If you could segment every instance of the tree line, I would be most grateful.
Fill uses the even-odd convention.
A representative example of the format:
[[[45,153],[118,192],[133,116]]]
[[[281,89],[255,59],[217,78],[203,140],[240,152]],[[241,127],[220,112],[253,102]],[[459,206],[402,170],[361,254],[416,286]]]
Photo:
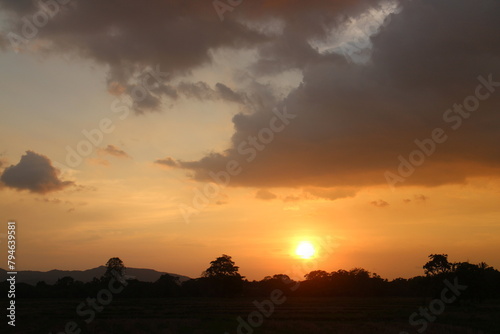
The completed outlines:
[[[257,281],[250,281],[241,276],[238,268],[230,256],[224,254],[210,262],[210,266],[202,273],[201,277],[180,282],[179,278],[167,274],[163,275],[155,282],[145,282],[125,277],[126,268],[120,258],[111,258],[106,264],[106,271],[103,276],[86,283],[75,280],[71,277],[63,277],[53,284],[48,284],[42,281],[33,286],[25,283],[17,283],[17,298],[83,298],[95,294],[106,286],[112,278],[121,275],[127,279],[127,286],[116,298],[211,297],[268,297],[272,291],[278,289],[292,296],[315,297],[423,297],[438,298],[447,279],[450,283],[456,280],[463,286],[467,287],[460,296],[461,300],[480,301],[489,298],[500,298],[500,272],[484,263],[474,264],[467,262],[450,263],[446,254],[431,254],[428,261],[423,267],[424,275],[407,279],[401,278],[389,280],[361,268],[329,272],[321,270],[312,271],[304,276],[304,280],[295,281],[285,274],[276,274]],[[7,282],[1,282],[1,290],[6,292],[8,288]]]

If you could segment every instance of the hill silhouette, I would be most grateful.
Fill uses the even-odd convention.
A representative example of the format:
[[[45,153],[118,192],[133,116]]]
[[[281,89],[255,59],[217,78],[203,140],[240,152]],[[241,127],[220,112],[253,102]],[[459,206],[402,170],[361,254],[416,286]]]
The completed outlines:
[[[71,277],[76,281],[80,281],[84,283],[90,282],[95,278],[101,278],[106,271],[106,266],[100,266],[98,267],[82,271],[78,270],[72,270],[68,271],[56,269],[44,272],[42,271],[17,271],[18,274],[16,278],[17,282],[22,283],[26,283],[32,285],[36,285],[39,281],[43,281],[48,284],[53,284],[57,282],[57,280],[67,276]],[[152,269],[134,268],[126,268],[126,275],[130,278],[145,282],[156,282],[162,275],[167,274],[171,276],[179,278],[180,283],[181,282],[189,280],[192,278],[182,275],[157,271]],[[7,277],[7,271],[0,268],[0,281],[5,281]]]

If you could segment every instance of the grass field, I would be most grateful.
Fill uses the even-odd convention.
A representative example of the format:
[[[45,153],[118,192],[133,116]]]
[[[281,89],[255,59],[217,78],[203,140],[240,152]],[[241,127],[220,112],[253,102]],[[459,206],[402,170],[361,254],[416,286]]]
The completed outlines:
[[[268,318],[263,316],[262,321],[255,312],[253,324],[263,323],[259,326],[238,329],[238,317],[247,320],[250,313],[258,310],[251,299],[173,299],[115,299],[101,311],[96,313],[95,319],[91,321],[81,333],[218,333],[265,333],[270,334],[285,333],[289,334],[320,333],[398,333],[405,331],[411,334],[416,333],[420,326],[409,326],[408,317],[422,306],[427,307],[431,300],[386,298],[382,299],[344,298],[289,298],[285,303],[276,306],[274,311]],[[39,299],[34,300],[21,299],[17,300],[17,325],[13,333],[62,333],[67,322],[74,321],[80,323],[84,328],[84,318],[77,315],[76,308],[83,300],[69,300]],[[500,301],[491,301],[473,306],[447,306],[444,312],[434,322],[430,323],[424,333],[448,333],[452,334],[471,333],[500,333]]]

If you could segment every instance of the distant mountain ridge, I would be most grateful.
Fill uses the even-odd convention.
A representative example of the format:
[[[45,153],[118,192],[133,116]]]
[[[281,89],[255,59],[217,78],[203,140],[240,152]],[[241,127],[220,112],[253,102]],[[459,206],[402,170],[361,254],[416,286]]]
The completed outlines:
[[[62,270],[53,270],[45,272],[39,271],[17,271],[16,281],[32,285],[36,285],[39,281],[43,281],[49,284],[54,284],[59,279],[63,277],[69,276],[78,281],[87,282],[92,281],[94,277],[98,278],[102,277],[106,270],[106,266],[99,266],[99,267],[81,271],[77,270],[66,271]],[[174,277],[178,277],[180,282],[181,282],[191,279],[190,277],[171,273],[157,271],[152,269],[132,268],[126,268],[125,274],[131,279],[135,279],[146,282],[153,282],[159,279],[163,274],[168,274]],[[7,277],[7,271],[3,269],[0,269],[0,280],[4,282]]]

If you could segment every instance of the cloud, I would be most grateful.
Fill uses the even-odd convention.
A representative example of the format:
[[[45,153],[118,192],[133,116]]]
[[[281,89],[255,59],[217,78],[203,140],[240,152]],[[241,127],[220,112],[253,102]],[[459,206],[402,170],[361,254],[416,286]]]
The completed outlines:
[[[173,160],[171,157],[167,157],[163,159],[159,159],[154,162],[157,164],[159,164],[168,167],[177,167],[178,165],[177,161]]]
[[[103,155],[109,155],[120,158],[130,158],[130,156],[124,151],[113,145],[108,145],[104,148],[99,149],[99,153]]]
[[[242,94],[236,93],[232,89],[221,83],[217,83],[215,86],[215,89],[211,88],[207,83],[199,81],[195,83],[183,82],[180,83],[174,88],[176,92],[176,96],[182,95],[188,98],[192,98],[203,101],[204,100],[223,100],[231,102],[243,103],[246,97]]]
[[[231,49],[259,49],[264,62],[276,64],[276,57],[282,56],[281,67],[303,65],[307,59],[315,56],[315,51],[308,45],[307,39],[324,35],[326,27],[336,26],[346,15],[360,13],[376,0],[340,0],[335,2],[323,0],[310,1],[307,6],[299,2],[256,0],[226,14],[222,23],[211,1],[205,2],[190,0],[155,1],[146,4],[132,0],[116,0],[106,1],[91,0],[68,5],[51,18],[45,26],[39,29],[37,37],[45,42],[39,48],[41,53],[73,53],[109,68],[107,81],[111,93],[129,93],[141,83],[140,74],[144,69],[159,68],[159,72],[169,74],[152,87],[144,100],[136,101],[135,109],[137,113],[159,110],[162,98],[175,98],[175,91],[169,83],[175,78],[186,76],[193,70],[212,63],[214,50]],[[3,33],[15,32],[21,34],[24,17],[30,17],[40,9],[32,0],[0,0],[0,7],[6,16],[6,23]],[[284,21],[286,27],[283,35],[270,35],[260,28],[270,20]],[[222,96],[238,102],[238,97],[220,85],[215,88]],[[296,33],[298,42],[291,38]]]
[[[26,151],[26,154],[22,156],[20,162],[16,165],[12,165],[4,170],[0,178],[1,181],[8,187],[19,190],[27,190],[31,192],[43,194],[62,190],[75,184],[71,181],[64,181],[59,178],[60,171],[52,166],[51,162],[46,156],[38,154],[32,151]]]
[[[429,198],[426,196],[422,194],[416,194],[418,195],[414,195],[414,197],[415,201],[422,202],[426,202]]]
[[[189,98],[194,98],[200,100],[210,100],[215,99],[215,91],[209,87],[209,85],[204,82],[190,83],[185,82],[181,82],[178,86],[178,92],[180,92]]]
[[[39,38],[48,42],[40,47],[40,53],[73,53],[109,68],[107,80],[109,91],[116,95],[129,94],[142,83],[141,73],[149,73],[147,97],[136,103],[136,112],[162,110],[162,99],[221,99],[245,104],[245,109],[233,117],[234,131],[226,151],[213,152],[190,161],[167,162],[166,166],[182,168],[200,181],[210,181],[209,171],[224,171],[229,160],[239,161],[243,171],[231,179],[229,186],[245,186],[261,188],[288,187],[356,189],[386,183],[385,171],[397,172],[400,157],[407,159],[418,147],[414,140],[428,140],[435,128],[442,128],[449,138],[402,184],[432,186],[466,182],[471,176],[500,176],[499,126],[500,88],[495,86],[491,96],[480,103],[480,111],[458,120],[464,125],[454,131],[443,119],[443,113],[475,93],[479,75],[500,82],[500,35],[491,32],[500,31],[500,2],[493,0],[474,2],[468,0],[400,1],[400,11],[391,15],[377,33],[370,37],[369,62],[355,63],[336,53],[320,51],[313,42],[329,43],[332,49],[344,42],[338,38],[345,23],[380,5],[382,1],[354,0],[319,0],[305,1],[260,0],[250,1],[226,14],[222,23],[210,3],[193,0],[156,1],[147,5],[133,0],[89,1],[81,2],[56,16],[40,31]],[[243,70],[246,76],[255,80],[247,91],[232,85],[186,81],[194,70],[209,67],[218,61],[217,51],[249,51],[256,60]],[[0,5],[8,19],[3,33],[21,30],[23,16],[37,11],[35,4],[27,0],[0,0]],[[269,129],[274,107],[297,116],[261,150],[249,144],[264,129]],[[299,85],[283,96],[267,79],[292,69],[303,77]],[[335,193],[323,196],[337,198]]]
[[[340,55],[315,53],[311,50],[293,55],[292,50],[304,48],[304,38],[315,34],[301,25],[306,16],[314,17],[315,9],[305,9],[297,23],[286,21],[282,38],[269,41],[270,47],[260,54],[258,59],[279,59],[285,53],[294,59],[284,58],[285,65],[299,67],[303,75],[302,83],[276,104],[265,103],[252,106],[253,110],[239,113],[233,119],[235,129],[229,148],[223,152],[213,152],[195,161],[180,161],[178,166],[193,173],[195,180],[210,181],[209,171],[223,170],[228,161],[237,160],[244,170],[230,181],[229,186],[274,187],[291,187],[356,188],[373,185],[387,184],[385,172],[397,173],[401,158],[408,160],[413,152],[420,149],[415,140],[428,142],[434,129],[442,128],[448,138],[445,144],[436,144],[436,152],[429,156],[402,185],[416,185],[433,186],[466,182],[468,178],[480,176],[500,176],[500,134],[497,130],[500,125],[500,86],[500,58],[493,56],[500,54],[500,35],[490,32],[500,30],[500,2],[491,0],[475,3],[464,0],[449,0],[427,1],[403,1],[400,12],[391,15],[390,19],[372,39],[371,60],[364,64],[349,62]],[[453,111],[454,121],[444,120],[444,113],[467,100],[480,84],[479,75],[492,82],[490,98],[480,102],[480,110],[462,119]],[[275,133],[273,139],[264,145],[258,134],[268,128],[275,107],[296,116],[281,132]],[[453,128],[460,120],[463,124],[458,130]],[[289,48],[281,47],[288,37]],[[305,35],[297,31],[298,27],[304,27]],[[252,147],[251,138],[257,138],[257,143]],[[488,93],[484,85],[480,92]],[[314,23],[311,29],[319,29]],[[286,34],[289,29],[295,33]]]
[[[55,198],[52,199],[44,197],[45,198],[36,198],[37,201],[41,201],[46,203],[59,204],[63,202],[59,199]]]
[[[283,202],[297,202],[303,200],[314,200],[321,199],[328,200],[332,201],[345,198],[350,198],[355,197],[359,189],[355,188],[335,188],[313,187],[304,187],[302,193],[297,195],[289,195],[282,198]]]
[[[241,95],[233,91],[232,89],[225,85],[221,83],[217,83],[216,85],[216,89],[219,97],[224,100],[239,103],[243,103],[244,101],[244,96]]]
[[[211,2],[203,3],[194,0],[156,1],[146,4],[131,0],[114,0],[106,2],[92,0],[69,6],[50,19],[46,26],[40,29],[37,37],[46,41],[46,47],[40,52],[49,53],[62,53],[73,52],[93,61],[109,67],[107,82],[112,92],[116,93],[116,88],[120,87],[129,94],[141,84],[141,74],[144,70],[153,68],[158,73],[170,73],[157,81],[157,85],[153,87],[152,80],[148,80],[152,89],[144,100],[136,101],[136,111],[141,112],[158,110],[162,97],[172,97],[169,82],[171,78],[187,74],[195,68],[211,62],[210,50],[221,48],[247,47],[266,40],[266,36],[249,29],[242,23],[228,18],[223,24],[214,10]],[[30,17],[39,10],[37,5],[30,0],[11,1],[7,0],[0,0],[0,7],[8,17],[8,23],[3,32],[7,33],[11,31],[21,34],[24,16]],[[92,19],[92,25],[87,24]]]
[[[386,207],[390,205],[389,203],[383,200],[376,200],[378,201],[373,201],[369,203],[376,207],[382,208]]]
[[[425,203],[425,202],[430,198],[422,194],[417,194],[416,196],[415,194],[413,198],[415,202]],[[413,201],[412,200],[412,199],[406,198],[408,199],[403,199],[403,201],[406,205],[407,204]]]
[[[255,196],[255,198],[263,200],[272,200],[277,198],[277,196],[271,192],[265,189],[262,189],[258,190]]]
[[[305,192],[316,197],[334,201],[338,199],[354,197],[357,193],[357,189],[345,188],[318,188],[320,187],[314,188],[310,187],[305,189],[304,188]]]

